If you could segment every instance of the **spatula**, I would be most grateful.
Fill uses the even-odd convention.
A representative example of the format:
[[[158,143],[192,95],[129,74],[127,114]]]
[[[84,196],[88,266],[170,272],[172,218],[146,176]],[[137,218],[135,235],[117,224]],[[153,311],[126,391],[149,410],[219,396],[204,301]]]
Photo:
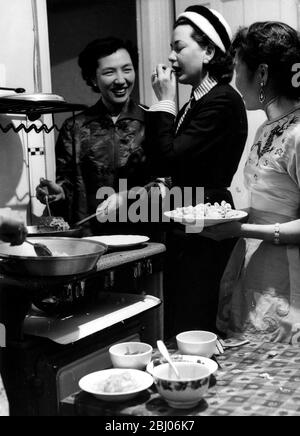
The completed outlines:
[[[45,197],[47,212],[48,212],[48,216],[50,217],[52,216],[49,204],[49,200],[48,195]]]
[[[39,243],[34,243],[26,239],[25,242],[33,246],[36,254],[37,254],[38,257],[52,257],[53,255],[51,251],[46,245]]]
[[[96,218],[96,217],[101,215],[104,214],[103,210],[100,210],[95,213],[85,218],[80,221],[76,222],[74,225],[75,228],[79,227],[92,219]]]

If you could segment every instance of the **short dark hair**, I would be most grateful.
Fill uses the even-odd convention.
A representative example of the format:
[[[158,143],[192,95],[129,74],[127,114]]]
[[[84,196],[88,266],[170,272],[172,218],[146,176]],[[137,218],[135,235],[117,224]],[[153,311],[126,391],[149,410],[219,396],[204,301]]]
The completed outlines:
[[[300,89],[293,86],[292,80],[294,73],[292,69],[294,64],[300,63],[300,37],[298,32],[287,24],[273,21],[257,22],[248,27],[244,27],[240,28],[234,38],[232,45],[232,53],[238,52],[238,56],[247,66],[250,72],[254,74],[257,70],[260,64],[268,64],[270,77],[278,93],[283,96],[295,98],[300,96]]]
[[[102,58],[110,55],[121,49],[127,50],[131,58],[134,68],[136,69],[138,65],[138,55],[137,50],[130,41],[125,41],[121,39],[114,37],[107,37],[105,38],[97,39],[89,43],[80,54],[78,60],[78,64],[81,69],[82,77],[86,82],[88,86],[92,88],[95,92],[99,92],[98,88],[94,83],[96,72],[98,68],[98,60]]]
[[[175,28],[181,25],[190,25],[193,29],[192,38],[198,43],[200,47],[204,48],[209,46],[213,46],[215,50],[215,54],[212,60],[205,66],[207,71],[211,77],[215,79],[219,83],[230,83],[233,77],[234,67],[233,58],[230,52],[228,50],[226,53],[222,52],[220,48],[215,45],[207,35],[203,32],[192,22],[188,18],[182,17],[177,20],[173,28]]]

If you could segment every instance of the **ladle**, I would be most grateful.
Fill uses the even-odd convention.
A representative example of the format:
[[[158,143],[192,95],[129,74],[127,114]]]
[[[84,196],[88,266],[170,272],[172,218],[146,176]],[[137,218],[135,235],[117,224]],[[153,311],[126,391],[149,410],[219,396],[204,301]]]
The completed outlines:
[[[36,254],[37,254],[38,257],[52,257],[53,255],[52,251],[45,245],[40,243],[33,243],[27,239],[23,242],[25,242],[33,246]]]
[[[158,339],[157,344],[158,349],[162,355],[167,361],[170,365],[175,373],[178,379],[180,378],[180,376],[178,370],[171,359],[171,357],[163,341],[159,340]]]

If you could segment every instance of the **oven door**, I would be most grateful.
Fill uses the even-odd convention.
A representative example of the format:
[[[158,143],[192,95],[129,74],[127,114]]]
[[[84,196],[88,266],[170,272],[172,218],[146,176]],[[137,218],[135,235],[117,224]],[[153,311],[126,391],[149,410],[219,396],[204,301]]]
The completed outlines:
[[[128,294],[108,294],[104,298],[100,307],[85,309],[83,313],[73,315],[63,319],[56,317],[50,318],[35,314],[27,316],[24,326],[25,340],[18,346],[5,348],[6,357],[3,362],[3,369],[7,383],[7,390],[12,416],[59,416],[59,407],[62,400],[79,391],[78,383],[81,378],[89,373],[112,367],[110,360],[108,350],[112,344],[125,341],[136,341],[143,340],[143,332],[149,311],[160,306],[161,302],[157,297]]]

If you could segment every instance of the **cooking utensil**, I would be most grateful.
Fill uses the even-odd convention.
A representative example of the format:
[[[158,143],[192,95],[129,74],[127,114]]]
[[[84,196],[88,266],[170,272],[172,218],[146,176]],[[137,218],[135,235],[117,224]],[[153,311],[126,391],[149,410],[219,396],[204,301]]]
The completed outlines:
[[[44,244],[52,251],[53,257],[39,257],[33,256],[32,250],[27,243],[20,246],[12,246],[5,244],[0,244],[0,265],[7,274],[42,277],[65,276],[77,275],[83,273],[93,270],[101,256],[107,251],[107,247],[102,244],[97,242],[73,238],[50,237],[48,238],[34,238],[34,242]]]
[[[0,87],[0,90],[4,90],[5,92],[5,90],[9,91],[13,91],[18,94],[20,93],[24,93],[27,91],[23,88],[16,88],[4,87]]]
[[[52,216],[49,204],[49,198],[47,194],[45,198],[45,199],[47,211],[50,218]]]
[[[163,341],[159,340],[158,339],[157,344],[158,349],[164,358],[165,358],[172,368],[178,379],[180,378],[179,372],[178,371],[171,359],[170,355]]]
[[[53,255],[51,251],[46,245],[39,243],[33,243],[27,239],[23,242],[25,242],[33,246],[37,256],[42,257],[52,257]]]
[[[101,210],[75,223],[74,228],[79,227],[92,219],[93,219],[102,214],[103,214],[103,211]]]

